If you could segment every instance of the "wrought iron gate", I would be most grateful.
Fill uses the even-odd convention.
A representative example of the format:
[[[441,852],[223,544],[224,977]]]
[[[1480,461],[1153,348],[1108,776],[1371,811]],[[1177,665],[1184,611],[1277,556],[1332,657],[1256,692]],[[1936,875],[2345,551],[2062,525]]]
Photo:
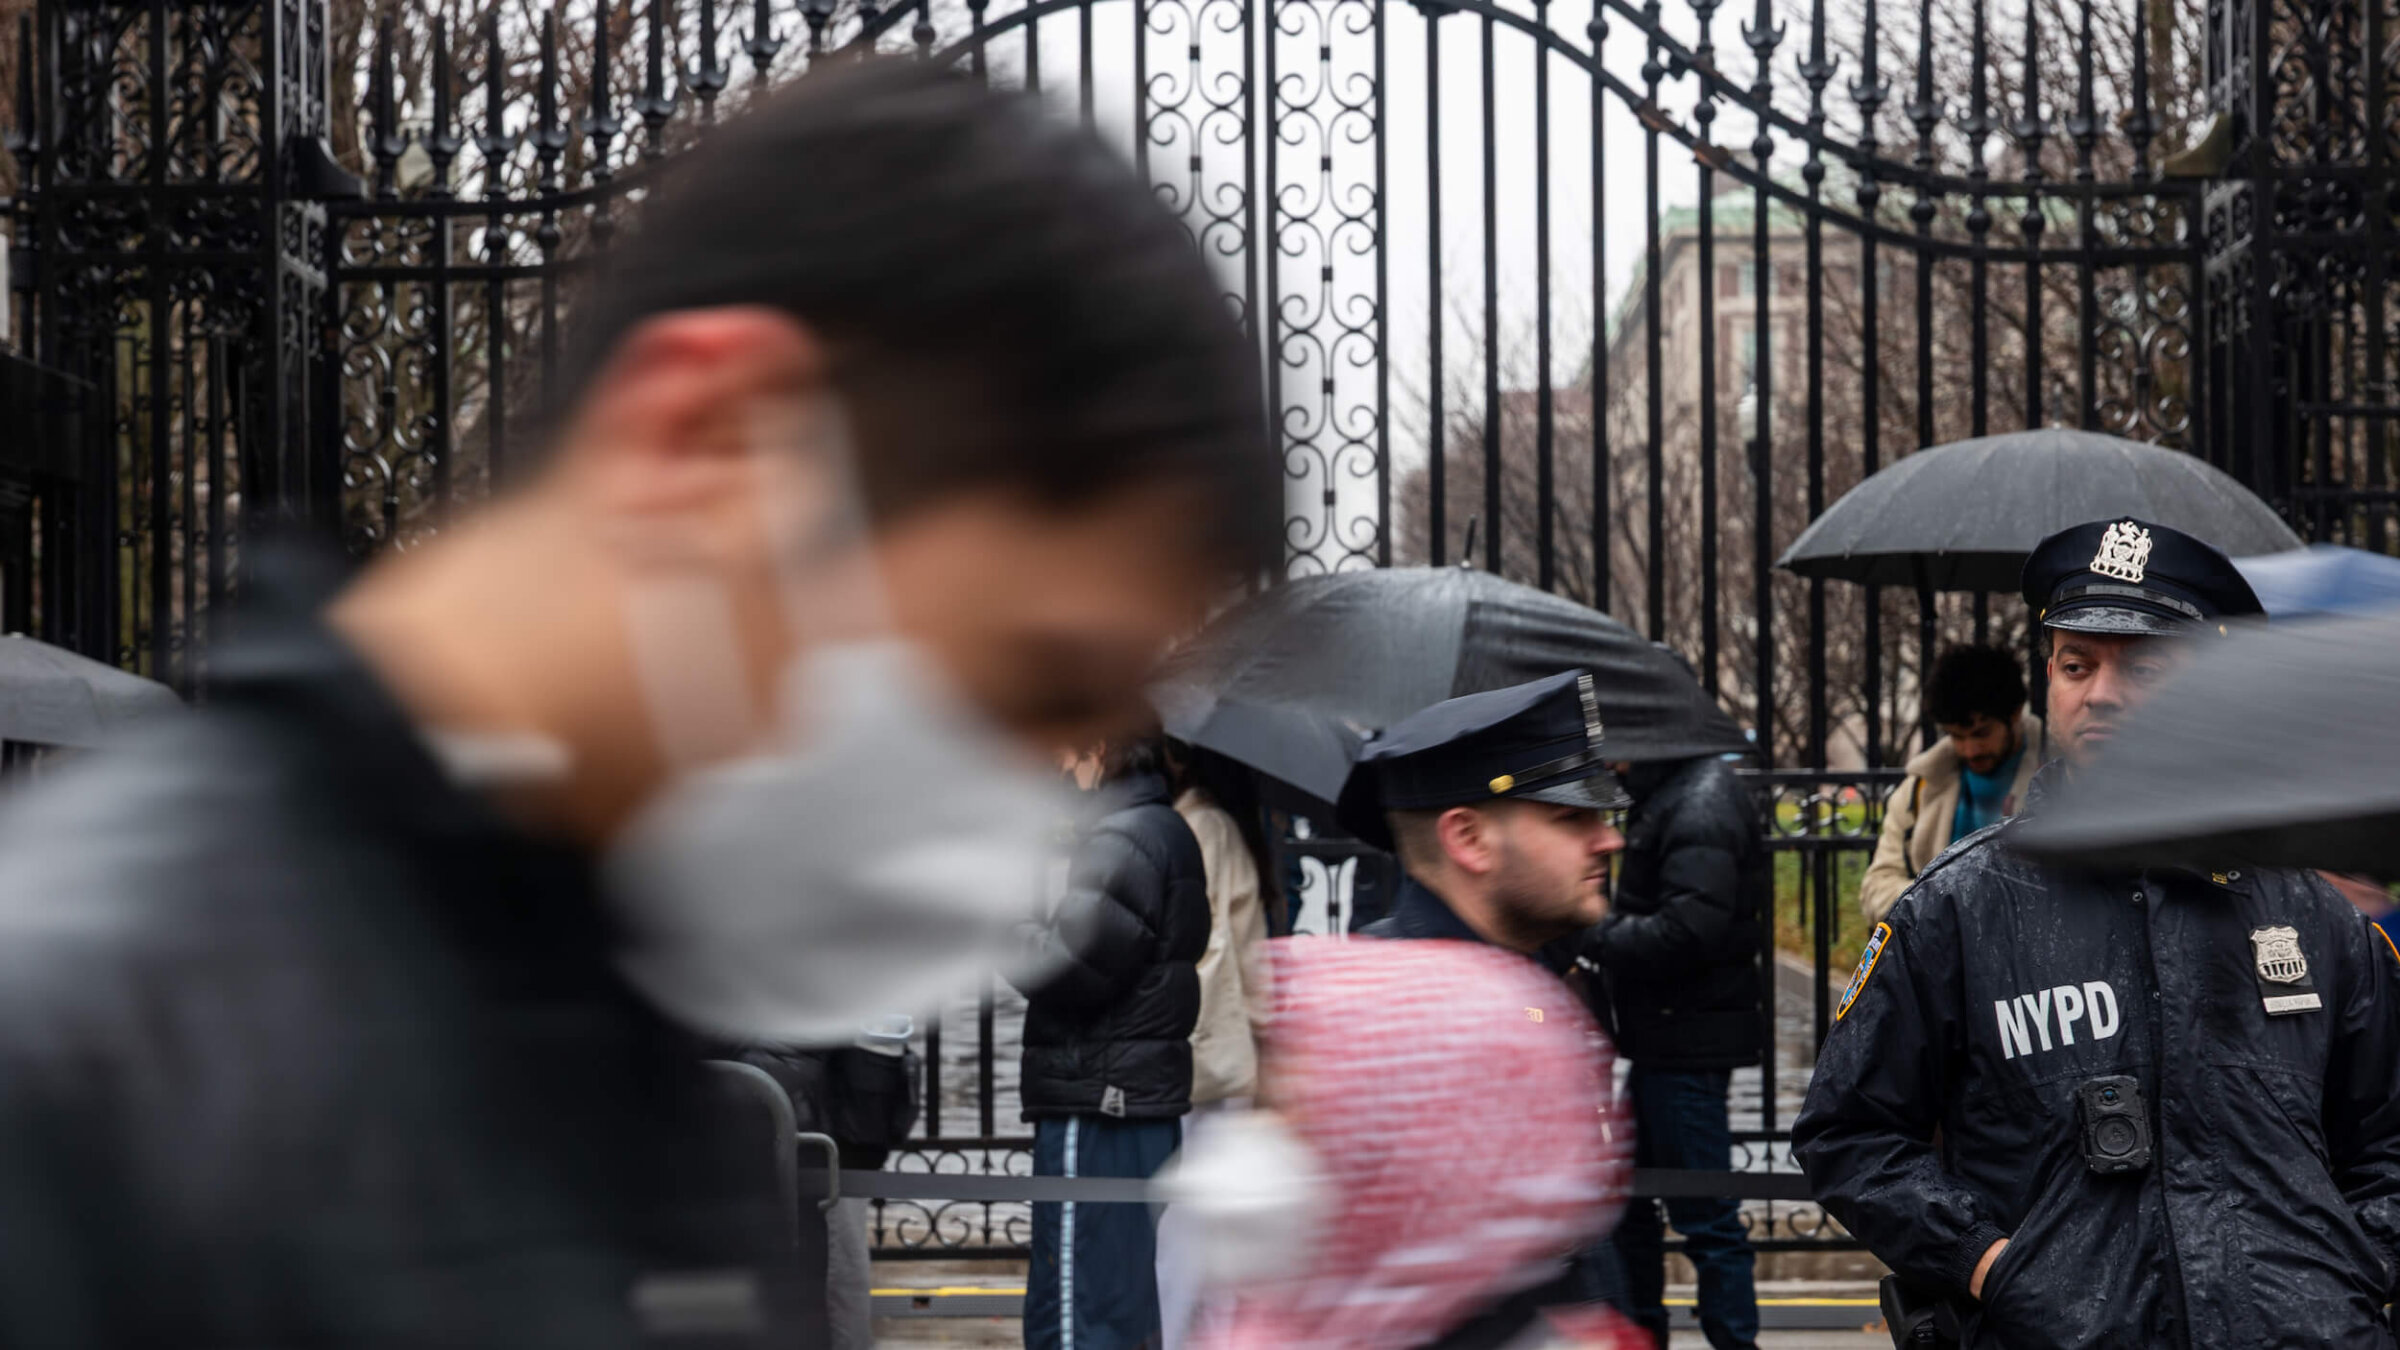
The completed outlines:
[[[663,158],[762,90],[821,60],[878,47],[1037,91],[1123,145],[1221,272],[1229,302],[1255,337],[1285,464],[1291,570],[1464,560],[1590,601],[1682,649],[1779,766],[1802,766],[1782,789],[1819,804],[1776,821],[1798,866],[1787,899],[1824,965],[1848,854],[1873,814],[1830,768],[1894,764],[1913,743],[1914,679],[1936,639],[2023,631],[2014,600],[1957,597],[1919,634],[1914,600],[1774,574],[1771,560],[1813,514],[1862,475],[1925,444],[2056,421],[2183,446],[2249,481],[2309,536],[2390,548],[2399,495],[2391,478],[2395,27],[2391,0],[1750,0],[711,0],[42,0],[16,36],[10,271],[16,344],[96,392],[72,531],[74,585],[40,586],[28,602],[46,632],[188,688],[205,686],[207,636],[259,521],[285,516],[336,531],[356,551],[405,546],[508,473],[512,448],[537,433],[579,281]]]
[[[595,0],[555,12],[500,0],[462,16],[449,0],[45,0],[24,30],[12,139],[18,341],[44,363],[110,391],[113,460],[98,475],[97,615],[88,648],[193,687],[211,613],[238,575],[244,522],[284,514],[335,526],[357,550],[402,544],[485,487],[537,424],[576,282],[657,159],[762,88],[836,52],[893,47],[1041,91],[1123,143],[1223,270],[1229,299],[1256,334],[1289,476],[1287,533],[1293,570],[1464,559],[1590,600],[1684,649],[1782,764],[1887,763],[1906,747],[1918,650],[1881,597],[1772,574],[1774,551],[1847,484],[1918,445],[2026,425],[2074,423],[2189,447],[2254,484],[2312,536],[2387,546],[2396,506],[2386,431],[2395,405],[2388,270],[2391,46],[2383,7],[2220,0],[2205,11],[2139,0],[1760,0],[1744,14],[1693,0],[1010,0],[719,2]],[[1943,615],[1944,633],[2022,624],[2014,604],[1965,598]]]

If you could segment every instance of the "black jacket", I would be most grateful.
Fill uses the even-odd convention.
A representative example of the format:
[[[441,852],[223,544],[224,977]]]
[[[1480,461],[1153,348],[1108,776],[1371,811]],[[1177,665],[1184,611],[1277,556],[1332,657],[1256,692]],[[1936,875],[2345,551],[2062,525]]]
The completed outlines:
[[[1191,1036],[1199,1013],[1198,959],[1205,952],[1211,922],[1202,855],[1195,836],[1174,808],[1166,781],[1154,775],[1134,775],[1110,785],[1119,805],[1094,825],[1077,848],[1064,893],[1048,922],[1029,930],[1029,967],[1044,977],[1028,994],[1020,1093],[1025,1120],[1099,1114],[1130,1119],[1172,1119],[1189,1111],[1192,1082]]]
[[[1730,763],[1711,757],[1637,768],[1627,779],[1636,801],[1626,823],[1627,840],[1610,913],[1587,937],[1583,954],[1605,973],[1610,996],[1608,1014],[1620,1053],[1639,1067],[1671,1070],[1721,1070],[1758,1063],[1762,1041],[1761,925],[1772,904],[1772,870],[1756,803]]]
[[[640,1006],[611,970],[611,930],[584,858],[520,835],[451,782],[368,671],[305,613],[310,587],[254,643],[217,650],[210,708],[42,782],[0,811],[0,1318],[0,1345],[614,1347],[637,1338],[627,1290],[643,1268],[721,1265],[705,1216],[682,1214],[672,1161],[715,1157],[713,1139],[684,1133],[705,1094],[689,1044]]]
[[[2313,875],[2278,871],[2091,873],[2045,868],[2010,852],[2011,821],[1968,836],[1934,861],[1873,934],[1793,1130],[1797,1155],[1825,1207],[1899,1273],[1960,1300],[1981,1253],[2007,1236],[1965,1340],[1972,1347],[2392,1347],[2379,1313],[2400,1265],[2400,958],[2362,916]],[[2098,1175],[2086,1166],[2076,1086],[2109,1074],[2134,1077],[2147,1104],[2155,1158],[2138,1174]],[[2037,814],[2060,765],[2037,776],[2026,810]]]
[[[1444,900],[1422,884],[1403,874],[1390,913],[1358,930],[1356,935],[1381,939],[1420,940],[1445,940],[1485,943],[1485,939],[1451,909]],[[1572,985],[1581,981],[1575,969],[1575,938],[1571,936],[1546,944],[1528,957],[1551,974]]]

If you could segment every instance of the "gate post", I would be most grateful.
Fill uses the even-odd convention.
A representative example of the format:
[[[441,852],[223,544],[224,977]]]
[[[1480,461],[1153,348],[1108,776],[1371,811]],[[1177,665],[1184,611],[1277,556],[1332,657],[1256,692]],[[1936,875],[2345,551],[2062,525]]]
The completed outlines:
[[[271,222],[262,265],[272,284],[271,300],[259,308],[262,407],[256,434],[273,462],[258,518],[308,526],[330,539],[338,523],[340,500],[338,457],[326,449],[338,440],[338,409],[326,408],[317,374],[318,355],[325,347],[328,227],[324,197],[359,194],[358,181],[334,164],[330,150],[328,0],[257,0],[273,6],[269,52],[273,76],[273,130],[263,209]]]
[[[323,284],[315,253],[323,232],[323,139],[327,132],[327,0],[38,0],[33,80],[20,111],[38,168],[27,174],[25,243],[40,277],[29,331],[37,361],[92,384],[99,427],[85,463],[74,629],[80,650],[191,690],[202,680],[200,657],[210,620],[244,565],[244,526],[314,512],[324,487],[310,470],[309,364]]]
[[[2388,328],[2392,166],[2385,126],[2395,75],[2384,54],[2392,39],[2381,7],[2336,0],[2208,0],[2205,72],[2216,122],[2206,139],[2177,158],[2184,175],[2214,179],[2203,188],[2207,354],[2211,384],[2205,440],[2210,457],[2271,501],[2304,536],[2384,547],[2392,501],[2387,448],[2396,404]]]

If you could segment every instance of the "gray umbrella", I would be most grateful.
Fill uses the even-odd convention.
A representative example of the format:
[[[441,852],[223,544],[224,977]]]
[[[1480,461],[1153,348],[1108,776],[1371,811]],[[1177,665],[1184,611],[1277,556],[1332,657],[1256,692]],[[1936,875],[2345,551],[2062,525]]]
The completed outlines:
[[[2400,655],[2400,614],[2370,618],[2313,620],[2243,632],[2209,644],[2129,717],[2108,746],[2026,824],[2017,837],[2029,851],[2063,860],[2105,865],[2301,866],[2400,878]]]
[[[2299,548],[2302,542],[2265,502],[2228,475],[2188,453],[2093,432],[2050,428],[1964,440],[1911,454],[1859,483],[1814,521],[1784,554],[1777,565],[1804,576],[1937,590],[2014,592],[2027,554],[2048,534],[2102,518],[2131,516],[2181,529],[2235,556]]]
[[[0,740],[82,748],[97,746],[136,723],[183,707],[179,698],[164,685],[21,635],[0,636]]]

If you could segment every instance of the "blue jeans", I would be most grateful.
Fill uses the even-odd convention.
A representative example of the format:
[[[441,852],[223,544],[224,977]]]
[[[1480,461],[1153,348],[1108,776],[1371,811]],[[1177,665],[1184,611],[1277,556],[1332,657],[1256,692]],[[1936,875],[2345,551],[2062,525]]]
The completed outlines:
[[[1156,1218],[1151,1206],[1136,1203],[1034,1203],[1033,1230],[1023,1322],[1024,1343],[1028,1350],[1153,1350],[1161,1344],[1161,1317],[1156,1278]],[[1180,1121],[1076,1117],[1037,1121],[1034,1173],[1045,1177],[1151,1177],[1180,1145]]]
[[[1647,1070],[1636,1064],[1627,1077],[1627,1106],[1636,1128],[1637,1167],[1725,1171],[1731,1168],[1727,1073]],[[1752,1350],[1759,1328],[1753,1272],[1755,1259],[1741,1222],[1738,1200],[1688,1197],[1663,1202],[1664,1218],[1682,1235],[1698,1278],[1697,1303],[1703,1332],[1714,1350]],[[1664,1233],[1660,1200],[1638,1199],[1630,1204],[1613,1239],[1624,1266],[1630,1317],[1665,1346],[1670,1320],[1664,1305]]]

